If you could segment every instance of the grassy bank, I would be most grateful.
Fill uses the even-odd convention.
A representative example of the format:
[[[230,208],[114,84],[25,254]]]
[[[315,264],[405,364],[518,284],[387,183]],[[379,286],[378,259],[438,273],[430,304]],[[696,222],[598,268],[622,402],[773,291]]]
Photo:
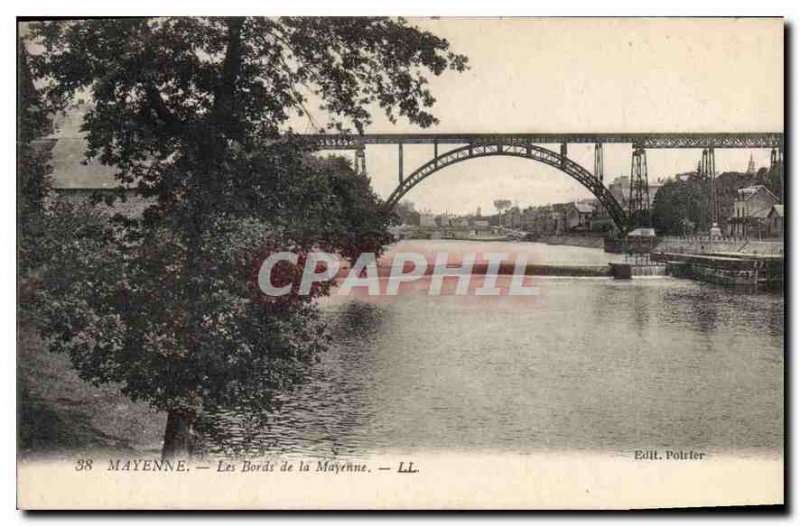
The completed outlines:
[[[17,400],[18,422],[18,455],[24,457],[39,456],[76,458],[81,452],[113,451],[117,453],[159,453],[166,417],[145,404],[131,402],[112,386],[95,387],[80,379],[71,366],[67,356],[51,353],[21,313],[17,336]]]

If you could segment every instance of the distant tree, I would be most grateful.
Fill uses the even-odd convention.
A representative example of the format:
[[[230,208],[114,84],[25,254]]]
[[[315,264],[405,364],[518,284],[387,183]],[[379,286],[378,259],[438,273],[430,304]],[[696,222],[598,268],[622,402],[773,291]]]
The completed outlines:
[[[508,226],[512,228],[517,227],[521,225],[521,212],[519,206],[510,206],[507,211],[506,214],[509,220],[507,222]]]
[[[304,202],[305,208],[301,215],[307,223],[302,228],[313,233],[312,243],[319,247],[327,247],[352,261],[364,252],[380,253],[385,245],[391,242],[393,238],[388,230],[392,217],[385,212],[382,201],[372,189],[369,177],[364,174],[358,174],[352,169],[348,160],[340,156],[330,156],[324,159],[309,156],[306,160],[307,168],[306,174],[316,193],[316,206],[325,205],[316,217],[308,215],[309,202]]]
[[[763,184],[778,197],[783,203],[784,199],[784,182],[783,167],[779,165],[776,165],[769,168],[761,167],[757,173],[756,179],[759,183]]]
[[[672,180],[665,183],[657,192],[654,198],[652,211],[653,225],[657,232],[661,234],[682,234],[686,222],[691,222],[701,229],[706,229],[710,227],[709,192],[708,182],[696,175],[691,175],[685,180]]]
[[[693,174],[683,180],[670,180],[659,189],[654,198],[653,209],[653,225],[659,233],[677,235],[685,233],[707,232],[712,222],[711,197],[711,184],[709,180]],[[724,228],[733,212],[734,203],[738,189],[759,183],[755,177],[746,173],[726,172],[717,176],[714,182],[717,196],[717,217],[719,226]]]
[[[189,431],[207,409],[234,405],[268,411],[274,392],[292,384],[324,344],[312,299],[294,296],[268,301],[261,298],[254,283],[255,253],[289,249],[302,253],[319,248],[352,257],[360,250],[381,250],[388,220],[376,212],[376,199],[366,181],[337,160],[315,160],[286,132],[289,116],[306,112],[301,85],[315,93],[332,119],[332,130],[354,126],[359,133],[370,121],[369,104],[379,106],[392,121],[401,116],[423,128],[437,121],[427,110],[435,101],[428,89],[426,75],[465,69],[466,57],[450,53],[447,41],[399,20],[364,18],[135,18],[33,23],[30,34],[41,51],[30,60],[34,71],[44,84],[49,104],[56,109],[66,108],[78,93],[87,93],[92,104],[82,123],[88,142],[87,155],[116,168],[117,179],[153,201],[140,220],[119,218],[98,236],[78,239],[55,256],[47,276],[48,310],[43,328],[55,351],[67,352],[82,378],[93,383],[116,382],[131,399],[143,400],[168,413],[163,456],[186,455]]]
[[[498,223],[501,227],[503,223],[502,220],[502,215],[505,210],[511,207],[512,203],[509,199],[499,199],[493,201],[493,206],[497,209],[498,213]]]
[[[416,211],[413,203],[409,201],[400,201],[395,207],[394,211],[400,224],[416,226],[420,226],[420,213]]]

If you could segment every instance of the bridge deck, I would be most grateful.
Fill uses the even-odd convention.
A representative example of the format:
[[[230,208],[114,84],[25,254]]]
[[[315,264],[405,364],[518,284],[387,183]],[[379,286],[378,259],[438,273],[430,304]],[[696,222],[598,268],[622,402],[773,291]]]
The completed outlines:
[[[523,144],[575,144],[622,143],[644,148],[783,148],[784,134],[780,132],[743,132],[741,133],[519,133],[460,133],[392,133],[353,135],[329,134],[304,134],[298,136],[316,144],[323,149],[354,149],[371,144],[481,144],[497,142]]]

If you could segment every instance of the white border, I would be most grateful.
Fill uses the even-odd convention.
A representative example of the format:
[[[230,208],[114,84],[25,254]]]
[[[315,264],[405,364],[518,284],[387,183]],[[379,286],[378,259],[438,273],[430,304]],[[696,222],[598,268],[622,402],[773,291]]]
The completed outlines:
[[[94,0],[67,2],[29,0],[4,6],[6,27],[0,58],[5,76],[0,97],[6,123],[15,122],[15,49],[15,16],[223,15],[242,14],[257,15],[359,15],[400,14],[407,16],[785,16],[790,27],[792,50],[797,38],[796,32],[800,17],[797,0],[728,0],[724,2],[701,2],[697,0],[664,0],[660,2],[632,2],[616,0],[531,2],[512,0],[501,2],[466,0],[432,2],[428,0],[392,0],[380,2],[373,0],[338,0],[245,2],[236,0],[196,0],[184,3],[167,3],[162,0],[140,0],[126,4]],[[0,208],[0,228],[8,243],[2,259],[2,304],[0,312],[0,333],[3,339],[1,368],[6,376],[1,389],[3,395],[2,414],[5,430],[2,435],[2,505],[4,522],[21,522],[29,517],[15,510],[16,481],[15,476],[15,426],[9,424],[16,421],[15,394],[15,348],[16,276],[14,240],[16,227],[15,204],[15,129],[9,124],[1,130],[7,188],[2,193],[4,202]],[[800,235],[795,213],[790,211],[791,247],[796,247]],[[152,525],[163,523],[168,517],[134,516],[125,519]],[[86,517],[72,516],[63,517],[47,516],[36,518],[39,523],[60,520],[83,521]],[[393,518],[418,524],[432,522],[432,517],[407,516]],[[659,518],[661,523],[694,521],[694,517],[667,516]],[[787,155],[792,160],[791,152],[799,151],[797,135],[792,133]],[[798,434],[792,429],[790,434],[797,467]],[[798,202],[799,182],[791,183],[791,202]],[[790,72],[797,70],[797,54],[789,51]],[[589,517],[567,516],[558,523],[577,522]],[[796,329],[797,308],[794,304],[789,326]],[[789,488],[797,488],[797,470],[793,468]],[[315,522],[322,517],[295,517],[299,522]],[[696,518],[727,521],[729,517],[714,515]],[[797,389],[793,389],[791,409],[798,406]],[[787,128],[795,121],[796,111],[792,105]],[[188,523],[203,517],[183,516],[177,519]],[[286,522],[286,517],[270,516],[269,522]],[[231,517],[216,516],[210,520],[224,522]],[[472,517],[480,522],[492,520],[487,516]],[[617,520],[618,516],[601,516],[600,520]],[[793,279],[790,294],[793,298],[797,281]],[[354,517],[335,517],[340,521],[349,521]],[[791,357],[788,364],[794,365],[798,358]],[[461,521],[464,515],[449,518]],[[250,520],[263,518],[248,516]],[[636,516],[637,521],[647,516]],[[789,167],[797,166],[793,160]]]

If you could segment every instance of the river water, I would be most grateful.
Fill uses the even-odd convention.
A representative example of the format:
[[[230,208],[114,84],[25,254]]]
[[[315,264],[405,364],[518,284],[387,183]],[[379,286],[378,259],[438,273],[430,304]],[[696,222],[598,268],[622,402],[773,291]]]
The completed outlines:
[[[245,425],[239,415],[226,415],[233,426],[231,435],[209,446],[209,453],[253,455],[272,453],[320,456],[369,454],[383,451],[478,450],[521,452],[540,450],[583,450],[621,452],[652,448],[689,448],[699,451],[779,455],[783,444],[783,299],[779,294],[745,293],[708,284],[666,277],[620,281],[603,278],[534,278],[537,294],[517,297],[428,296],[427,277],[404,289],[395,298],[334,295],[320,302],[336,343],[310,371],[308,381],[281,398],[283,404],[267,424]],[[530,263],[553,265],[598,265],[617,259],[599,249],[547,245],[536,243],[490,243],[447,241],[406,241],[394,246],[391,251],[527,252]]]

